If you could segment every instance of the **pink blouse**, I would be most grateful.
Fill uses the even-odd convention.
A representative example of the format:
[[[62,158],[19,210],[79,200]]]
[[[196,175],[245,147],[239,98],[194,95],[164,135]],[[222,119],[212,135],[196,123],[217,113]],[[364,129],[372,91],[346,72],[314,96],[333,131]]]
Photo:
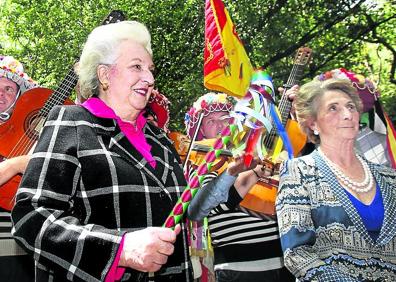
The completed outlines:
[[[128,122],[123,121],[120,117],[117,116],[115,112],[100,99],[96,97],[91,97],[81,105],[94,115],[101,118],[106,118],[115,119],[121,130],[130,142],[135,148],[147,161],[154,169],[156,166],[156,162],[151,153],[151,146],[147,142],[142,129],[145,125],[147,121],[143,115],[143,110],[139,115],[136,122],[136,129],[132,124]]]

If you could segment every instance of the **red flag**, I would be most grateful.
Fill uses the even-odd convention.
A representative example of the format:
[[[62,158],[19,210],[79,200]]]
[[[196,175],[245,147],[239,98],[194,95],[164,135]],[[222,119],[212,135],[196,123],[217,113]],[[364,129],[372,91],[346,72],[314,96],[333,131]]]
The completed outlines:
[[[243,97],[248,89],[253,71],[253,68],[247,55],[243,45],[237,34],[235,27],[222,1],[220,0],[206,0],[205,11],[205,38],[204,61],[204,84],[206,88],[226,93],[236,97]]]

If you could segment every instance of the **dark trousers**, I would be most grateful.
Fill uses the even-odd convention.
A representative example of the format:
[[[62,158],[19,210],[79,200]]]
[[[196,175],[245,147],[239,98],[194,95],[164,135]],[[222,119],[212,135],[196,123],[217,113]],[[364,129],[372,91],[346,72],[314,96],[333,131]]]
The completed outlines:
[[[216,278],[216,282],[293,282],[297,279],[284,267],[280,269],[258,272],[242,271],[224,270],[217,270],[215,273]]]

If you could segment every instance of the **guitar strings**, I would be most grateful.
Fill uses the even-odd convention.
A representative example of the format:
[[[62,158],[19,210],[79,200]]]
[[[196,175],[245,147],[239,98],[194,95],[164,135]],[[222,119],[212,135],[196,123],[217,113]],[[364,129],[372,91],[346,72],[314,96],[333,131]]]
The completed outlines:
[[[63,104],[66,99],[69,95],[70,91],[76,84],[76,80],[77,78],[73,71],[69,73],[60,85],[65,87],[59,87],[51,96],[47,101],[44,106],[40,111],[38,115],[33,123],[29,125],[27,131],[33,133],[38,123],[42,118],[46,118],[50,110],[53,106]],[[11,152],[10,151],[9,157],[18,156],[22,154],[27,154],[36,140],[27,136],[26,137],[26,133],[18,142]]]
[[[41,111],[42,111],[42,113],[47,115],[52,108],[53,106],[63,104],[66,99],[70,96],[69,92],[70,93],[77,83],[77,76],[74,72],[72,69],[61,84],[61,85],[54,93],[47,102]],[[58,93],[62,95],[56,95],[54,94],[59,94]]]
[[[51,106],[58,104],[62,104],[67,97],[71,95],[69,94],[71,91],[75,86],[77,82],[77,76],[73,70],[71,69],[67,75],[58,88],[58,89],[54,91],[63,95],[62,96],[56,95],[52,95],[50,98],[47,102],[49,102],[49,105],[53,105]],[[51,104],[51,101],[55,101],[53,102],[55,103]]]
[[[297,80],[298,74],[298,70],[299,70],[298,66],[295,64],[292,69],[291,74],[288,79],[285,89],[283,93],[284,94],[289,88],[293,83],[294,85]],[[290,114],[288,113],[291,107],[291,102],[289,101],[287,96],[285,95],[282,95],[280,103],[280,109],[281,113],[285,113]],[[283,116],[282,117],[282,122],[286,121],[285,120]],[[284,110],[288,110],[287,112]]]
[[[28,127],[23,136],[19,139],[17,143],[13,148],[8,155],[8,158],[27,154],[33,145],[36,141],[35,134],[35,128],[40,120],[44,118],[45,120],[49,112],[55,105],[59,105],[63,104],[66,99],[70,96],[69,92],[70,93],[77,83],[77,76],[72,68],[68,73],[63,81],[61,82],[60,87],[58,87],[46,102],[42,109],[39,112],[35,119]],[[26,132],[33,135],[32,137],[27,136]]]
[[[61,98],[51,99],[52,95],[47,101],[44,107],[44,110],[41,110],[37,116],[36,115],[35,121],[30,124],[26,131],[27,132],[34,135],[35,129],[38,123],[42,118],[46,118],[49,112],[48,107],[52,108],[53,106],[62,104],[69,95],[68,93],[61,94],[65,97],[62,100]],[[22,138],[18,142],[11,152],[10,151],[9,157],[17,156],[23,154],[27,154],[36,140],[33,136],[29,138],[25,133]],[[67,85],[72,88],[72,83],[67,82],[63,85]],[[61,91],[55,91],[53,95],[60,95],[57,93],[62,93]]]
[[[285,94],[287,87],[285,87],[285,88],[281,97],[278,109],[279,109],[280,113],[285,113],[287,112],[287,117],[281,116],[282,120],[282,123],[286,123],[289,112],[291,107],[291,103],[288,99]],[[299,75],[299,70],[301,66],[302,65],[294,64],[293,65],[289,78],[288,78],[286,86],[296,83],[298,79],[297,79]],[[264,143],[266,148],[270,148],[276,135],[276,128],[273,128],[270,132],[264,139]],[[285,112],[286,108],[288,110]]]

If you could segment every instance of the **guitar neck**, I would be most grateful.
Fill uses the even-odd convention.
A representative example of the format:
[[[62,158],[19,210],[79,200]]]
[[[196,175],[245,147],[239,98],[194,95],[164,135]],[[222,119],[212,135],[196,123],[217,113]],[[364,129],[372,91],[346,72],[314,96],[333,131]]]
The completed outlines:
[[[286,84],[284,84],[284,89],[283,94],[280,100],[278,107],[282,121],[283,128],[285,127],[289,116],[292,105],[292,102],[288,98],[286,94],[285,94],[287,90],[291,88],[293,85],[298,84],[302,76],[305,64],[299,64],[295,63],[290,74]],[[274,141],[277,136],[277,129],[273,121],[272,123],[273,127],[270,133],[265,136],[264,143],[266,148],[272,148]]]
[[[40,111],[40,116],[45,118],[47,117],[50,110],[55,106],[64,104],[66,100],[70,95],[74,88],[77,84],[78,78],[76,74],[73,69],[70,69],[68,73],[57,89],[54,92],[46,102],[42,109]]]
[[[292,70],[292,71],[288,79],[286,84],[284,84],[284,89],[278,108],[279,109],[282,121],[282,125],[285,126],[287,122],[291,110],[292,104],[292,103],[285,94],[287,90],[291,88],[293,86],[299,83],[301,78],[303,74],[303,70],[305,65],[301,64],[294,64]]]

